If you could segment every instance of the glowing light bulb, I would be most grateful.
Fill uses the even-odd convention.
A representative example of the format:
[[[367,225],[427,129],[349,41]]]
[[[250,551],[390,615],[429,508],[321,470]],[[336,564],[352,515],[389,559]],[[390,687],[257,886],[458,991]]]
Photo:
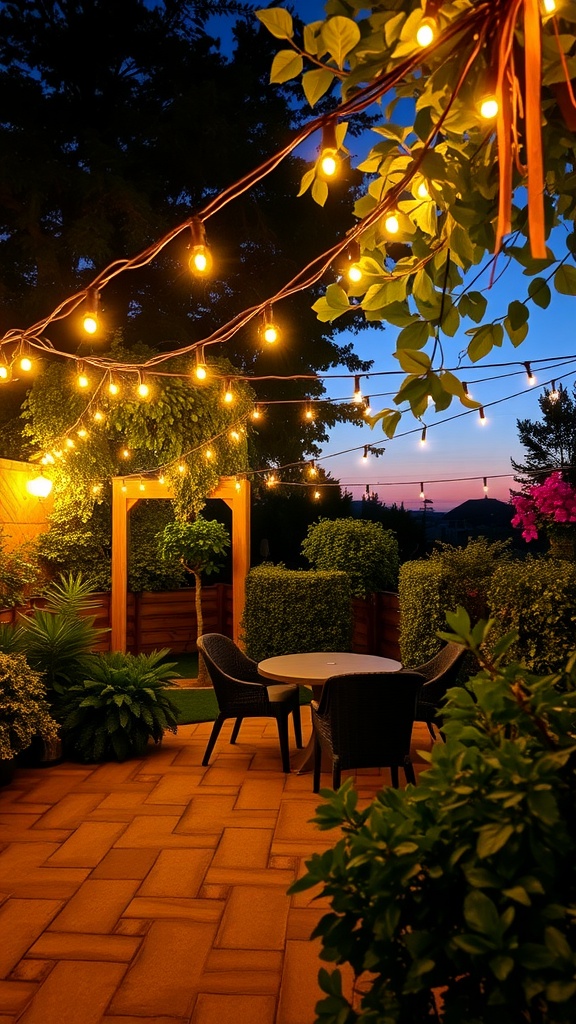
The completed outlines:
[[[81,427],[77,432],[78,436],[82,439],[86,439],[88,436],[88,432],[86,428],[85,427]]]
[[[425,496],[425,493],[423,483],[421,483],[420,486],[420,499],[424,500]]]
[[[368,447],[364,446],[363,454],[362,456],[362,460],[363,464],[368,462]]]
[[[314,419],[314,414],[313,409],[309,406],[308,406],[305,411],[304,415],[305,419],[309,421],[313,421]]]
[[[9,370],[7,366],[3,364],[0,364],[0,380],[7,380],[9,375]]]
[[[128,492],[127,491],[127,486],[124,481],[121,485],[121,491],[124,493]]]
[[[550,14],[556,12],[556,4],[555,0],[542,0],[543,9],[546,14]]]
[[[186,469],[185,465],[181,463],[181,464],[178,465],[178,471],[180,474],[184,474]]]
[[[202,363],[198,363],[195,369],[195,375],[198,380],[205,380],[207,376],[207,370],[206,365]]]
[[[485,477],[483,477],[483,488],[484,494],[487,494],[488,493],[488,489],[487,478]]]
[[[229,405],[233,403],[234,399],[234,395],[231,389],[229,381],[226,386],[223,398],[224,402]]]
[[[319,500],[321,496],[321,495],[320,491],[316,490],[315,489],[313,496],[315,500]]]
[[[25,372],[28,372],[32,370],[32,363],[31,359],[27,356],[23,356],[20,360],[19,365],[20,369]]]
[[[147,383],[141,380],[137,387],[137,393],[139,397],[144,399],[150,396],[150,389]]]
[[[102,484],[98,483],[92,486],[92,492],[95,496],[96,495],[101,492],[102,488]]]
[[[422,445],[426,445],[427,441],[427,428],[425,425],[422,430],[422,432],[420,440],[420,444]]]
[[[366,417],[367,416],[371,415],[372,410],[371,409],[370,400],[367,396],[364,400],[364,404],[363,413]]]
[[[483,118],[487,120],[491,120],[497,116],[499,109],[498,101],[494,95],[490,95],[483,98],[480,104],[480,113]]]
[[[42,475],[33,478],[26,483],[26,490],[33,496],[39,498],[46,498],[51,492],[53,486],[52,481]]]
[[[213,263],[211,254],[207,246],[200,245],[193,248],[189,261],[189,267],[192,273],[202,276],[208,275],[212,269]]]
[[[85,332],[91,335],[95,334],[98,329],[98,321],[94,313],[86,313],[83,318],[83,327]]]
[[[485,426],[487,421],[486,417],[485,412],[483,407],[479,407],[479,417],[481,425]]]
[[[79,373],[77,380],[78,388],[85,389],[89,387],[89,379],[83,371]]]
[[[95,422],[102,422],[105,420],[105,416],[103,412],[100,410],[96,410],[93,415],[93,418]]]
[[[108,391],[110,395],[114,397],[119,394],[119,385],[115,381],[111,379],[108,386]]]
[[[65,443],[66,447],[69,449],[74,449],[75,447],[75,442],[70,438],[66,438]]]
[[[309,468],[308,472],[309,476],[313,478],[317,476],[317,469],[314,463],[312,463]]]
[[[348,270],[348,276],[349,280],[353,283],[357,283],[361,281],[363,276],[362,271],[360,267],[357,263],[352,263]]]
[[[384,225],[385,229],[387,233],[393,235],[398,233],[399,229],[399,222],[397,216],[392,214],[385,218]]]
[[[236,430],[231,430],[230,433],[230,437],[234,442],[238,442],[240,439],[240,435],[238,431]]]
[[[353,401],[357,404],[361,404],[363,400],[360,385],[360,380],[359,376],[355,376],[354,381],[354,386]]]
[[[421,48],[425,48],[431,44],[435,37],[436,23],[430,18],[424,18],[420,24],[416,34],[416,40]]]
[[[272,487],[276,485],[277,483],[277,479],[276,477],[273,473],[268,476],[266,480],[266,484],[268,487]]]
[[[139,489],[141,492],[145,491],[146,488],[144,483],[142,480],[139,485]]]
[[[121,457],[125,459],[129,459],[131,455],[131,451],[127,448],[123,448],[120,453]]]
[[[210,461],[213,457],[213,452],[212,450],[208,448],[205,452],[205,458]]]
[[[277,326],[273,323],[267,323],[264,327],[263,332],[263,336],[265,341],[269,344],[273,344],[278,340],[279,336],[279,332]]]
[[[259,407],[257,406],[256,405],[251,414],[253,420],[257,420],[261,418],[261,411]]]

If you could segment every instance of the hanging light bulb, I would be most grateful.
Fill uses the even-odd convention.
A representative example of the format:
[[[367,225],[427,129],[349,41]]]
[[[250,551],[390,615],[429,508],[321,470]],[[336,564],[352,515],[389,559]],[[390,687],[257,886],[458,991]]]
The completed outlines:
[[[321,496],[321,492],[320,491],[316,489],[313,494],[314,500],[319,500]]]
[[[558,401],[560,394],[559,390],[556,388],[556,384],[555,380],[552,380],[551,385],[551,389],[549,393],[549,397],[550,401],[554,403]]]
[[[361,404],[363,400],[362,395],[360,384],[360,376],[355,374],[354,380],[354,384],[353,401],[357,404]]]
[[[178,466],[178,472],[182,475],[185,473],[186,469],[186,468],[185,464],[181,463]]]
[[[255,405],[254,409],[252,411],[251,416],[254,421],[261,419],[262,413],[261,409],[259,405]]]
[[[240,438],[240,433],[236,430],[234,429],[230,431],[230,439],[236,443],[239,442]]]
[[[277,482],[278,482],[277,478],[274,473],[271,473],[267,476],[266,481],[266,485],[271,488],[275,486],[276,486]]]
[[[421,446],[426,444],[427,427],[428,426],[424,425],[422,431],[420,442]]]
[[[136,390],[139,398],[144,399],[150,397],[150,390],[149,386],[144,379],[140,373],[138,375],[138,382]]]
[[[536,378],[532,371],[530,362],[527,361],[523,364],[525,368],[527,376],[527,381],[530,386],[536,385]]]
[[[424,501],[425,497],[424,485],[422,481],[420,484],[420,499]]]
[[[349,244],[346,251],[347,261],[346,275],[351,283],[355,284],[360,282],[364,276],[359,262],[361,255],[360,245],[357,240],[353,240]]]
[[[368,461],[368,446],[364,446],[362,458],[362,463],[367,463]]]
[[[545,14],[551,14],[555,12],[557,7],[556,0],[542,0],[542,4],[543,10]]]
[[[120,389],[118,383],[113,379],[111,375],[110,376],[108,387],[108,392],[110,396],[115,397],[119,394]]]
[[[124,480],[123,480],[121,484],[121,491],[124,493],[128,492],[127,491],[127,486]]]
[[[99,325],[98,317],[100,296],[98,290],[94,287],[89,287],[86,291],[85,306],[83,316],[83,327],[85,332],[90,335],[97,333]]]
[[[165,476],[163,473],[160,473],[159,477],[158,475],[158,482],[160,485],[164,485],[165,483]]]
[[[6,381],[9,376],[9,369],[4,363],[0,363],[0,381]]]
[[[208,448],[207,448],[204,453],[206,459],[209,461],[213,458],[213,453],[212,449]]]
[[[485,425],[487,421],[486,418],[485,412],[483,407],[481,406],[479,409],[479,414],[480,424]]]
[[[280,336],[280,332],[279,328],[273,319],[272,310],[272,305],[267,305],[264,310],[262,316],[261,336],[266,343],[273,344],[279,340]]]
[[[78,365],[77,380],[77,384],[79,388],[84,390],[88,388],[90,383],[89,379],[85,371],[82,363],[80,362]]]
[[[367,416],[371,415],[372,409],[371,411],[370,398],[366,396],[363,400],[363,415]]]
[[[323,127],[322,132],[322,136],[320,162],[320,171],[325,178],[333,178],[337,171],[339,163],[335,124],[332,121]]]
[[[140,492],[144,492],[146,488],[144,481],[141,479],[139,483],[139,488]]]
[[[479,110],[481,117],[487,120],[492,120],[497,116],[499,109],[498,101],[494,93],[487,93],[482,98],[479,105]]]
[[[485,495],[487,495],[488,491],[487,477],[483,477],[483,490]]]
[[[205,361],[203,346],[202,348],[196,350],[196,363],[194,372],[197,380],[202,381],[207,378],[207,367]]]
[[[105,418],[105,414],[100,409],[96,409],[93,415],[93,420],[98,423],[104,422]]]
[[[224,403],[231,405],[234,400],[234,394],[231,387],[231,382],[229,379],[226,381],[225,388],[223,398]]]
[[[213,263],[211,253],[206,240],[206,235],[204,225],[199,217],[194,217],[190,223],[191,233],[191,253],[189,259],[189,269],[196,276],[204,277],[211,273]]]
[[[81,439],[87,439],[89,435],[87,429],[83,426],[82,426],[78,429],[77,434]]]
[[[305,420],[312,422],[314,421],[314,411],[312,405],[308,404],[305,409],[304,416]]]
[[[24,372],[29,372],[33,369],[33,364],[31,359],[25,350],[21,349],[19,361],[18,365],[20,370]]]
[[[72,438],[68,437],[67,437],[65,441],[65,446],[69,449],[71,450],[75,448],[75,443]]]
[[[399,224],[398,217],[394,214],[389,214],[384,221],[384,227],[386,232],[390,235],[394,235],[398,233],[399,229]]]
[[[313,460],[309,467],[308,472],[308,473],[311,478],[315,478],[317,475],[318,471],[314,461]]]
[[[433,41],[436,35],[437,29],[437,25],[433,18],[429,17],[424,17],[421,22],[416,33],[416,41],[420,47],[425,48],[429,46]]]
[[[126,460],[130,458],[131,457],[131,453],[130,449],[126,448],[122,448],[120,452],[120,457]]]
[[[241,489],[241,482],[237,476],[236,475],[234,485],[235,489],[238,493]]]

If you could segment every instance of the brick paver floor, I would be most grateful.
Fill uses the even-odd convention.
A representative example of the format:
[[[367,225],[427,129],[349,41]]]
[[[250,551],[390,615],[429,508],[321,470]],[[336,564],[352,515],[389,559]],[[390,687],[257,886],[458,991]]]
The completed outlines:
[[[287,886],[303,872],[305,858],[335,842],[336,834],[319,832],[309,822],[320,799],[312,793],[312,775],[282,774],[275,723],[256,719],[244,721],[237,745],[229,745],[231,722],[225,726],[208,769],[200,764],[212,723],[183,726],[143,759],[91,767],[68,763],[45,769],[18,769],[11,785],[0,789],[0,1024],[312,1024],[317,998],[318,944],[308,938],[326,905],[308,893],[287,897]],[[369,798],[390,778],[383,773],[356,772],[356,784],[362,797]],[[430,749],[426,727],[415,726],[413,748]],[[303,708],[306,736],[310,730],[309,710]]]

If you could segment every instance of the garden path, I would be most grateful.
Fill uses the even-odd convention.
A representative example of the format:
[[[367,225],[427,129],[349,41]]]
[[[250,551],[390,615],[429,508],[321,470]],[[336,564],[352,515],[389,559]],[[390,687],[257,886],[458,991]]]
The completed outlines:
[[[200,766],[211,723],[183,726],[143,759],[89,767],[70,763],[44,769],[17,769],[13,782],[0,792],[0,1024],[221,1024],[222,1020],[250,1024],[311,1024],[317,999],[318,944],[308,938],[327,904],[313,903],[311,892],[287,897],[287,886],[303,872],[305,858],[335,842],[336,833],[319,833],[309,822],[320,799],[312,793],[312,776],[281,773],[275,724],[265,719],[245,720],[237,746],[228,743],[232,723],[226,723],[208,769]],[[356,781],[362,800],[368,800],[389,780],[388,772],[357,772]],[[415,726],[414,748],[429,749],[428,730]],[[306,740],[310,729],[309,708],[302,708]],[[417,772],[426,765],[417,757]]]

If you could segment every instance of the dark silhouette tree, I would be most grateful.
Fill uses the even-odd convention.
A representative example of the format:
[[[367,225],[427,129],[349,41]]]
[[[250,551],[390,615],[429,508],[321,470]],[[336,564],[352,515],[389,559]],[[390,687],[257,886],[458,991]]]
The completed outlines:
[[[566,481],[576,484],[576,388],[574,385],[571,393],[561,385],[557,389],[545,388],[538,400],[542,415],[542,420],[521,419],[517,421],[519,439],[526,452],[524,464],[511,460],[512,466],[516,474],[515,480],[525,486],[542,482],[545,477],[555,470],[561,470]]]

